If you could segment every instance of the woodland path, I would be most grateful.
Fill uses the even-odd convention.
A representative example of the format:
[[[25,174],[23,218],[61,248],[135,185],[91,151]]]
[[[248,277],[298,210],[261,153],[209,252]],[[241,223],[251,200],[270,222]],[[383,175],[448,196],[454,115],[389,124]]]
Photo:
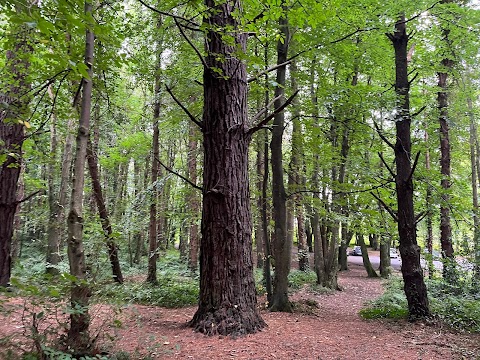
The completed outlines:
[[[349,271],[341,273],[339,283],[345,289],[330,295],[320,295],[301,290],[291,298],[300,304],[300,311],[292,314],[282,313],[272,313],[262,309],[262,316],[269,326],[260,333],[235,339],[217,336],[207,337],[184,326],[191,318],[196,308],[168,309],[140,306],[135,306],[125,313],[123,328],[118,330],[115,350],[138,351],[143,354],[148,353],[155,359],[249,359],[318,360],[343,359],[347,360],[388,359],[402,360],[413,359],[480,359],[480,336],[452,332],[438,325],[412,324],[404,321],[398,322],[360,319],[358,312],[366,301],[374,298],[382,293],[382,280],[367,278],[362,267],[352,265]],[[309,306],[312,300],[317,303],[319,307]],[[262,304],[266,299],[260,298]]]
[[[264,360],[276,359],[287,360],[375,360],[480,359],[480,336],[453,332],[438,324],[409,323],[405,321],[364,320],[357,314],[366,301],[373,299],[382,293],[382,279],[368,279],[362,266],[351,265],[349,271],[339,273],[339,282],[343,290],[330,295],[313,293],[305,288],[290,297],[297,304],[295,313],[273,313],[262,309],[262,316],[268,325],[262,332],[235,339],[221,336],[207,337],[185,326],[197,308],[168,309],[150,306],[130,305],[123,308],[120,314],[114,313],[109,305],[95,305],[91,310],[93,322],[92,326],[99,335],[99,348],[111,354],[129,353],[130,357],[117,357],[112,359],[144,360],[149,359],[184,359],[207,360],[239,359]],[[22,322],[22,298],[8,301],[16,304],[19,310],[8,315],[0,313],[0,340],[12,335],[11,340],[19,345],[27,342],[22,332],[29,333],[29,322]],[[121,320],[121,327],[99,326],[115,319]],[[259,298],[259,306],[265,307],[265,297]],[[6,345],[0,341],[0,350]]]

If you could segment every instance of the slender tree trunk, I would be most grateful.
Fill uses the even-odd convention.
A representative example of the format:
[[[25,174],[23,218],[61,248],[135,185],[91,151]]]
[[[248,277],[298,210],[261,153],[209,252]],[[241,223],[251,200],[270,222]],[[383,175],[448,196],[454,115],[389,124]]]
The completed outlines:
[[[48,178],[47,182],[48,186],[48,197],[49,211],[48,234],[46,260],[46,272],[53,275],[57,275],[59,272],[56,266],[58,265],[61,260],[60,247],[60,240],[57,218],[60,212],[64,210],[59,206],[57,196],[56,197],[57,190],[55,184],[55,174],[57,174],[56,163],[57,165],[57,150],[58,144],[57,131],[57,117],[54,109],[53,111],[50,129],[50,158],[47,165],[48,168],[47,173]],[[52,101],[55,99],[50,85],[48,91],[49,96]]]
[[[409,87],[407,59],[407,46],[409,38],[406,31],[405,15],[401,15],[396,24],[394,33],[387,35],[392,42],[395,52],[395,63],[396,75],[395,90],[397,97],[397,111],[395,121],[397,142],[394,147],[396,167],[396,188],[398,208],[397,218],[400,243],[399,247],[402,259],[402,273],[404,281],[404,287],[409,309],[409,319],[414,320],[424,318],[430,315],[427,292],[420,263],[420,250],[416,240],[416,228],[413,199],[413,170],[411,160],[411,143],[409,95]]]
[[[438,94],[437,101],[439,112],[440,156],[440,163],[442,179],[441,178],[442,196],[442,200],[440,206],[440,239],[443,259],[445,259],[443,269],[443,276],[448,281],[454,281],[455,266],[454,253],[452,241],[452,233],[450,219],[450,190],[451,184],[450,180],[451,174],[451,156],[449,134],[448,103],[449,103],[448,86],[448,76],[452,69],[454,64],[450,57],[446,57],[440,62],[444,71],[438,72],[438,85],[439,89]],[[444,41],[449,49],[451,43],[449,36],[449,29],[442,29],[443,33]],[[442,4],[451,3],[454,0],[442,0]]]
[[[75,156],[70,211],[68,217],[68,255],[70,267],[70,272],[76,279],[71,288],[71,308],[77,310],[70,314],[70,328],[68,332],[67,343],[75,356],[86,355],[91,352],[92,341],[89,334],[90,317],[89,312],[89,299],[91,292],[86,280],[85,255],[83,245],[83,208],[84,174],[88,139],[89,135],[92,89],[94,46],[94,35],[91,28],[87,25],[85,49],[85,64],[88,69],[89,79],[83,78],[83,88],[79,124],[76,140],[76,151]],[[92,3],[85,1],[85,14],[90,17],[92,13]]]
[[[367,276],[370,277],[374,278],[378,277],[378,276],[373,267],[370,261],[368,253],[368,250],[364,240],[364,235],[361,233],[357,233],[356,237],[358,242],[361,247],[363,264],[365,269],[367,272]]]
[[[159,168],[159,120],[161,103],[160,98],[160,88],[161,84],[160,73],[161,69],[162,41],[158,41],[157,46],[157,60],[155,78],[154,103],[153,120],[152,154],[151,180],[152,192],[150,199],[149,242],[148,259],[148,267],[147,282],[153,284],[157,284],[157,262],[158,256],[157,211],[158,189],[157,183]],[[162,19],[160,15],[157,22],[157,30],[161,28],[162,24]]]
[[[476,142],[478,138],[477,132],[477,128],[474,116],[472,101],[470,97],[467,100],[468,113],[470,120],[470,154],[472,174],[471,182],[472,184],[473,220],[474,224],[474,235],[473,242],[475,254],[475,265],[474,272],[476,279],[480,279],[480,229],[479,208],[478,195],[477,170],[477,158],[479,154],[476,151]]]
[[[291,159],[289,167],[290,171],[289,178],[289,192],[293,193],[303,184],[304,174],[304,152],[303,135],[300,120],[300,107],[297,99],[294,99],[292,105],[293,110],[292,131],[292,150]],[[299,269],[302,271],[309,271],[309,255],[305,227],[305,215],[303,203],[303,198],[299,192],[292,197],[292,209],[296,215],[297,225],[298,253]],[[298,69],[295,61],[293,61],[290,66],[291,73],[292,91],[295,92],[299,90],[297,79],[298,73]]]
[[[113,234],[108,212],[105,204],[101,186],[98,171],[97,157],[95,153],[93,153],[91,140],[89,138],[87,146],[87,153],[88,165],[93,187],[93,192],[98,210],[103,231],[105,236],[105,240],[112,269],[113,280],[121,284],[123,283],[123,276],[122,274],[118,256],[118,248],[113,238]]]
[[[275,274],[273,285],[273,294],[271,308],[272,311],[283,311],[292,312],[292,307],[288,297],[288,275],[290,271],[291,251],[292,244],[289,241],[287,231],[287,218],[286,195],[284,181],[282,142],[284,130],[284,122],[285,114],[282,110],[274,116],[272,138],[270,146],[271,150],[272,182],[273,217],[275,222],[274,235],[275,242],[274,246]],[[286,62],[288,53],[288,45],[290,40],[288,20],[285,13],[279,20],[280,33],[283,37],[277,41],[277,64],[281,64]],[[286,80],[286,65],[277,68],[275,95],[276,100],[274,104],[276,109],[282,106],[285,101],[284,97]]]
[[[237,335],[257,332],[266,325],[258,312],[253,272],[252,243],[252,228],[250,211],[248,179],[248,149],[251,138],[247,118],[247,76],[245,63],[235,55],[239,52],[245,53],[246,49],[247,35],[241,31],[237,14],[242,13],[241,1],[235,0],[225,3],[212,0],[206,0],[204,4],[208,7],[204,20],[207,30],[205,44],[206,57],[204,61],[204,108],[202,125],[204,137],[204,173],[202,223],[202,237],[200,251],[200,295],[198,308],[190,324],[195,330],[210,334]]]
[[[267,200],[263,198],[262,193],[262,187],[264,175],[264,166],[265,161],[264,146],[264,134],[259,132],[256,136],[256,151],[257,155],[256,160],[256,173],[257,177],[256,181],[257,203],[258,214],[257,219],[255,230],[255,238],[257,258],[257,268],[263,269],[264,265],[265,255],[265,249],[264,242],[265,242],[263,225],[262,216],[262,210],[263,202]]]
[[[194,272],[198,269],[199,239],[200,232],[199,231],[198,219],[200,211],[200,200],[196,189],[189,189],[188,198],[189,214],[190,218],[189,235],[189,269]],[[197,183],[197,162],[198,142],[197,138],[198,131],[195,127],[197,126],[190,121],[189,128],[189,138],[187,159],[189,179],[195,184]]]
[[[428,252],[430,255],[428,259],[428,274],[430,279],[432,279],[434,274],[435,268],[433,262],[433,213],[432,188],[431,184],[427,184],[426,197],[426,202],[427,212],[426,219],[427,231],[427,235],[426,244]],[[426,129],[425,134],[425,142],[427,143],[427,147],[425,159],[426,163],[426,169],[429,173],[431,168],[430,153],[428,143],[428,133]]]

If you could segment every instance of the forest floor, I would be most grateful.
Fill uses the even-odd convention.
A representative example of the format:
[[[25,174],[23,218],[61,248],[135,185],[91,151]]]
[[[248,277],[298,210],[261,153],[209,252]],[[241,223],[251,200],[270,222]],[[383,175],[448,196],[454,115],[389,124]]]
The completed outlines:
[[[116,359],[269,359],[295,360],[306,359],[316,360],[339,359],[351,360],[374,359],[401,359],[480,359],[480,335],[454,332],[437,323],[409,323],[405,321],[381,320],[363,320],[358,313],[366,301],[374,299],[382,293],[382,280],[367,278],[363,266],[351,265],[349,271],[339,273],[339,283],[343,290],[330,294],[315,294],[306,288],[290,296],[296,305],[294,313],[272,313],[262,308],[261,314],[268,326],[259,333],[234,339],[229,337],[219,336],[208,337],[185,326],[195,313],[196,307],[169,309],[150,306],[130,305],[124,308],[121,313],[113,313],[111,307],[96,305],[92,310],[94,322],[93,327],[99,329],[98,324],[116,317],[122,321],[119,327],[103,327],[99,337],[99,345],[111,354],[117,354]],[[15,313],[6,318],[4,314],[0,314],[0,339],[28,326],[22,325],[21,314]],[[259,306],[264,306],[265,298],[259,298]],[[120,357],[121,352],[130,353],[129,357]],[[22,340],[14,336],[15,341]]]

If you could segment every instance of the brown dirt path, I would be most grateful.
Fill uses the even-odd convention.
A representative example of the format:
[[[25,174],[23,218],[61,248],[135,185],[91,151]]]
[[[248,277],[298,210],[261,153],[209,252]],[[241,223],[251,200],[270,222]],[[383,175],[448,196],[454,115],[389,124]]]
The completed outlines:
[[[185,326],[193,315],[195,308],[171,309],[134,305],[126,307],[120,315],[115,315],[108,305],[94,306],[91,312],[94,318],[94,328],[103,322],[119,316],[122,321],[121,328],[109,328],[100,334],[100,348],[107,350],[110,354],[118,354],[122,351],[128,352],[131,360],[150,359],[184,359],[207,360],[237,359],[266,360],[274,359],[291,360],[375,360],[480,359],[480,335],[455,333],[437,325],[415,324],[404,322],[362,320],[357,313],[366,301],[374,298],[382,293],[381,279],[367,279],[363,267],[352,265],[350,271],[340,273],[339,283],[345,290],[329,295],[321,295],[302,290],[290,297],[298,303],[305,304],[307,300],[318,303],[318,308],[303,306],[304,311],[291,314],[262,311],[262,315],[269,326],[261,332],[236,339],[218,336],[207,337]],[[0,314],[0,340],[8,335],[15,333],[14,342],[25,343],[25,338],[18,333],[28,329],[28,324],[23,324],[18,311],[8,315]],[[11,301],[22,308],[22,299]],[[114,336],[108,341],[107,333]],[[0,342],[0,355],[4,345]]]
[[[216,336],[207,337],[184,326],[192,316],[196,308],[177,309],[173,310],[139,306],[132,307],[124,322],[124,328],[117,333],[119,337],[115,347],[117,351],[121,349],[131,352],[150,353],[153,359],[240,359],[325,360],[336,359],[340,360],[423,359],[480,359],[480,335],[475,335],[454,333],[437,326],[386,321],[368,321],[360,319],[358,312],[366,301],[380,295],[382,291],[381,280],[366,278],[363,268],[351,265],[351,270],[340,274],[340,283],[344,290],[331,295],[316,295],[302,290],[291,298],[296,301],[315,300],[319,306],[313,314],[297,313],[290,314],[262,311],[262,315],[268,326],[263,332],[236,339]]]

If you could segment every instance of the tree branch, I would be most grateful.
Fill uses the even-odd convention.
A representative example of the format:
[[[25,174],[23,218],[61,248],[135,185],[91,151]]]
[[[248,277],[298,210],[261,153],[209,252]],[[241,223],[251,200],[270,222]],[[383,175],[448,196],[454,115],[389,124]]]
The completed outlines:
[[[255,126],[251,128],[248,130],[248,134],[252,134],[261,129],[265,125],[277,114],[285,109],[293,100],[298,93],[300,91],[298,90],[288,98],[280,107],[276,109],[264,119]]]
[[[385,209],[392,217],[395,221],[396,222],[398,222],[398,218],[394,211],[379,197],[375,194],[376,193],[371,192],[372,196],[374,196],[380,203]]]
[[[35,192],[22,199],[15,202],[16,206],[17,205],[19,204],[27,201],[36,195],[43,192],[42,190],[39,190]]]
[[[413,118],[417,116],[426,109],[427,106],[425,105],[426,106],[422,106],[419,110],[410,116]]]
[[[376,122],[374,120],[374,125],[378,134],[383,141],[391,148],[394,150],[395,148],[393,144],[383,135],[381,130]]]
[[[378,154],[382,162],[386,167],[389,172],[394,179],[396,176],[396,174],[394,172],[386,162],[384,158],[383,157],[383,156],[379,151]]]
[[[182,36],[188,43],[193,49],[199,58],[205,68],[209,68],[203,56],[200,52],[196,47],[186,35],[182,27],[176,18],[174,18],[175,23],[180,32]]]
[[[171,17],[176,20],[182,20],[188,23],[197,27],[198,29],[199,25],[192,21],[184,17],[165,12],[154,7],[146,3],[142,0],[136,0],[138,1],[143,5],[149,9],[159,14],[166,16]]]
[[[191,114],[189,110],[177,99],[171,90],[166,84],[165,86],[167,91],[173,99],[181,108],[187,115],[190,119],[193,122],[202,130],[203,130],[203,126],[201,122],[197,120],[193,114]]]
[[[415,170],[418,164],[419,156],[420,156],[420,152],[421,151],[417,152],[411,171],[407,179],[407,182],[409,182],[413,176]]]
[[[254,116],[251,122],[253,123],[257,121],[274,103],[276,101],[282,97],[282,95],[279,95],[271,101],[261,110]]]
[[[164,169],[170,173],[175,175],[181,178],[182,180],[186,182],[194,188],[198,190],[203,191],[203,189],[204,188],[200,187],[187,178],[175,171],[171,169],[161,162],[159,158],[155,157],[155,159]]]
[[[415,217],[415,225],[419,223],[419,222],[423,220],[428,213],[427,211],[423,211],[416,216]]]

